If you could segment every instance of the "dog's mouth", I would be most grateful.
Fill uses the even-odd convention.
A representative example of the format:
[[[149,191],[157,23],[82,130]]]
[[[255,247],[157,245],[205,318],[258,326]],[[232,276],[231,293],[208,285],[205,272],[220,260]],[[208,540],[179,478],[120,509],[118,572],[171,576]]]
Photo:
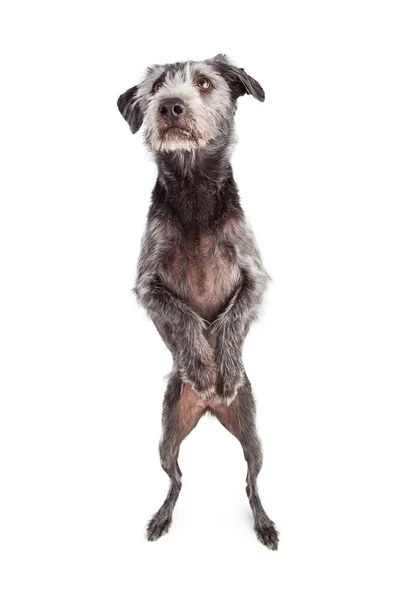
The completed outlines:
[[[156,141],[157,150],[161,152],[165,151],[169,151],[182,149],[199,148],[201,144],[200,138],[196,136],[195,130],[189,126],[185,121],[180,124],[174,123],[159,123],[158,138]]]
[[[190,135],[190,132],[186,129],[180,126],[176,125],[174,125],[167,127],[162,133],[163,137],[167,134],[178,135]]]

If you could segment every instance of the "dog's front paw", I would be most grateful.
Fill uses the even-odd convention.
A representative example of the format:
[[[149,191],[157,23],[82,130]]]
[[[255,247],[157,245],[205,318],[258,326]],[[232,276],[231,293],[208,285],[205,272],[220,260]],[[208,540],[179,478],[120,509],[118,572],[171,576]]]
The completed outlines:
[[[214,387],[200,387],[194,383],[192,382],[191,381],[191,385],[195,393],[201,398],[206,401],[210,401],[214,392]]]
[[[182,378],[184,382],[190,384],[196,394],[204,400],[208,402],[211,398],[215,390],[214,381],[212,377],[208,377],[207,373],[203,373],[195,375],[190,375],[184,369],[181,373]]]
[[[216,395],[219,402],[222,406],[230,406],[235,399],[238,391],[243,383],[243,375],[233,377],[225,377],[219,376],[217,379],[215,389]]]
[[[210,400],[215,390],[215,367],[213,363],[208,363],[199,359],[198,361],[192,363],[190,368],[181,368],[180,370],[183,381],[190,384],[197,395],[206,401]]]

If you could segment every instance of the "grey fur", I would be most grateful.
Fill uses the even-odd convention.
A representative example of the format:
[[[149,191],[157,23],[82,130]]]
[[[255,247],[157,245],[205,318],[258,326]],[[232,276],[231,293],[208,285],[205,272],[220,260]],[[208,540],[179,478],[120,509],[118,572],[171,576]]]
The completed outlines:
[[[178,462],[180,444],[206,411],[211,411],[240,442],[248,465],[247,492],[254,517],[256,534],[259,540],[272,549],[277,549],[278,535],[273,524],[264,511],[258,493],[256,480],[262,464],[262,452],[255,425],[255,402],[242,360],[243,345],[251,324],[258,316],[268,279],[255,238],[244,216],[230,163],[231,152],[235,142],[234,117],[239,97],[248,93],[263,102],[265,94],[258,82],[236,66],[224,54],[205,61],[149,66],[141,83],[119,96],[118,107],[134,134],[143,125],[144,138],[157,163],[158,173],[141,248],[134,291],[172,354],[173,366],[164,399],[163,412],[163,435],[160,444],[161,465],[170,477],[170,488],[165,502],[148,524],[148,540],[155,540],[169,529],[172,513],[181,488],[181,473]]]

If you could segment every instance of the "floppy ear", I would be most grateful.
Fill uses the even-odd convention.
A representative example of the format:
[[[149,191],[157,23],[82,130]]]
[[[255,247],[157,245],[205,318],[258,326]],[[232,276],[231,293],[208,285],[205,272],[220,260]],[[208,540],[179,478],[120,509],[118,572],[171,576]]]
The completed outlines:
[[[247,74],[244,69],[237,69],[237,76],[244,88],[246,93],[251,95],[263,103],[265,99],[265,93],[261,85],[254,78]]]
[[[143,115],[139,105],[137,101],[137,97],[138,87],[134,86],[121,95],[117,101],[117,105],[122,115],[128,123],[133,134],[137,132],[140,128],[143,122]]]
[[[232,64],[226,55],[222,54],[218,54],[210,61],[213,63],[220,69],[221,73],[226,79],[231,89],[233,95],[235,99],[247,93],[251,95],[261,102],[265,101],[265,93],[262,87],[254,78],[247,74],[243,68],[239,68]]]

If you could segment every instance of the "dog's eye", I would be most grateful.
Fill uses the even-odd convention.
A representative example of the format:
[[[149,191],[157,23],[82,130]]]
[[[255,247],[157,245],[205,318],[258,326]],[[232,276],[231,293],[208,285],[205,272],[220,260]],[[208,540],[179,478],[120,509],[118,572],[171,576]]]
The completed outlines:
[[[154,85],[153,87],[153,91],[156,92],[157,92],[162,88],[163,84],[161,81],[157,81]]]
[[[209,89],[211,86],[211,84],[209,80],[203,77],[202,77],[198,79],[196,83],[197,85],[200,89],[205,90]]]

